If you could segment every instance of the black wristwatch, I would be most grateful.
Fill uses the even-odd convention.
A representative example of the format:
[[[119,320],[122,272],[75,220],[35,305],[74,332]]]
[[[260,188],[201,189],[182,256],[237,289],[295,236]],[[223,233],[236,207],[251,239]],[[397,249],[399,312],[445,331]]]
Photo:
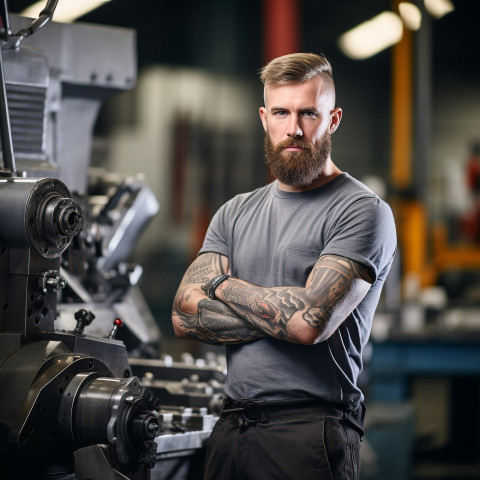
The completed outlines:
[[[202,289],[210,299],[216,300],[217,298],[215,294],[215,291],[221,283],[222,283],[233,276],[230,275],[224,274],[217,276],[213,278],[206,284],[201,287]]]

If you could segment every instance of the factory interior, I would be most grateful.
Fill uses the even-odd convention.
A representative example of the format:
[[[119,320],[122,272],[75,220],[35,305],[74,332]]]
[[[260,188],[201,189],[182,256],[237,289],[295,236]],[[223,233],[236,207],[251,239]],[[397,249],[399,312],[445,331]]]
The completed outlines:
[[[0,479],[106,479],[201,480],[205,442],[219,415],[226,372],[225,349],[175,337],[171,322],[172,300],[185,271],[199,251],[210,220],[220,206],[238,193],[250,191],[272,181],[264,160],[264,132],[257,112],[264,99],[258,70],[273,57],[297,51],[323,53],[332,62],[337,104],[344,110],[341,126],[333,137],[332,159],[339,168],[360,180],[391,205],[397,229],[398,249],[376,311],[359,381],[368,409],[361,455],[361,480],[480,480],[480,63],[478,59],[480,6],[479,0],[404,1],[393,0],[214,0],[171,2],[160,0],[106,0],[64,21],[60,11],[69,1],[10,0],[2,3],[1,95],[2,165],[0,179],[0,404]],[[359,35],[349,47],[347,34],[389,17],[391,26],[374,25],[362,51]],[[69,220],[51,228],[52,212],[59,212]],[[371,38],[379,39],[386,32],[385,43],[377,47]],[[35,214],[38,222],[22,223]]]

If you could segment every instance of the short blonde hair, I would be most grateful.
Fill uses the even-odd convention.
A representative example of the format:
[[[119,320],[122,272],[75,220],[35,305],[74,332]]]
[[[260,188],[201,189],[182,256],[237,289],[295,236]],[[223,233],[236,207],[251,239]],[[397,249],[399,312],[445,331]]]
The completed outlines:
[[[322,53],[321,55],[310,53],[294,53],[275,58],[262,68],[260,72],[260,79],[264,85],[296,84],[305,82],[318,75],[326,75],[331,81],[333,86],[333,81],[332,68],[330,63]]]

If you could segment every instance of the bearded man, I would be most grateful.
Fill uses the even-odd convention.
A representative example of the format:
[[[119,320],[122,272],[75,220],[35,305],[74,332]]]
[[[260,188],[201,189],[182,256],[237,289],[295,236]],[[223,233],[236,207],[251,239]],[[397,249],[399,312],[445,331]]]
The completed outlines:
[[[330,62],[322,55],[297,53],[276,58],[261,70],[265,104],[259,111],[265,134],[266,161],[277,180],[252,192],[236,196],[220,208],[213,218],[198,256],[186,272],[174,300],[172,319],[175,335],[226,347],[228,370],[222,412],[209,440],[205,462],[205,479],[279,480],[359,479],[359,451],[365,413],[364,396],[356,382],[362,367],[362,351],[368,341],[373,316],[396,249],[395,225],[390,207],[364,185],[336,166],[331,159],[331,136],[341,123],[342,109],[335,106],[335,91]]]

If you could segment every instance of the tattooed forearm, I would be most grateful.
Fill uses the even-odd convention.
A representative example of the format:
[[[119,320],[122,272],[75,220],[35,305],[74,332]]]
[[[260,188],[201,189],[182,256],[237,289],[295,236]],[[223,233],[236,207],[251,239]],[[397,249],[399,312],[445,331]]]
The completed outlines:
[[[200,300],[198,303],[198,311],[193,314],[188,313],[182,310],[183,295],[179,295],[176,300],[173,309],[173,315],[184,332],[185,336],[190,337],[203,342],[215,345],[222,345],[243,343],[250,342],[265,337],[265,334],[255,329],[237,315],[223,303],[218,301],[207,299]]]
[[[222,299],[227,302],[228,306],[236,313],[250,324],[264,331],[267,335],[282,339],[287,339],[287,324],[291,316],[299,309],[304,309],[304,304],[302,299],[297,296],[292,296],[290,289],[282,289],[282,291],[260,287],[255,285],[235,281],[228,284],[222,292]],[[295,287],[291,290],[298,290]]]
[[[172,312],[172,323],[176,335],[182,338],[190,337],[206,343],[221,345],[249,342],[264,337],[264,334],[234,313],[230,308],[221,302],[208,299],[201,289],[202,285],[206,283],[216,276],[228,272],[228,258],[216,253],[205,253],[195,259],[185,274],[174,300]]]
[[[325,256],[318,261],[309,278],[306,287],[284,287],[266,288],[231,278],[217,289],[217,297],[226,303],[234,312],[267,335],[278,339],[301,343],[305,342],[318,341],[329,336],[355,307],[367,292],[373,277],[367,268],[343,257]]]

